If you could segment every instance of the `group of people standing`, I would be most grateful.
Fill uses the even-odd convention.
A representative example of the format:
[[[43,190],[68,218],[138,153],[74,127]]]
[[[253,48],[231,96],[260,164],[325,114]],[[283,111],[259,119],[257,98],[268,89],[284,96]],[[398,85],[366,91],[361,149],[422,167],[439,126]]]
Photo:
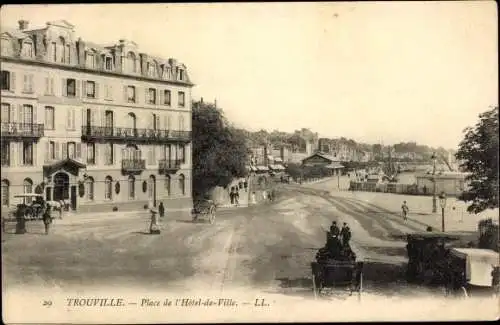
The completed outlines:
[[[230,201],[232,205],[234,205],[238,206],[239,204],[239,190],[238,186],[232,186],[229,194],[230,196]]]
[[[356,259],[356,257],[354,253],[350,247],[349,242],[351,238],[351,231],[347,223],[343,223],[341,230],[337,225],[337,221],[333,221],[330,227],[330,230],[327,235],[327,242],[325,246],[318,251],[316,258],[319,261],[325,261],[330,259],[334,260],[345,261],[352,261]]]

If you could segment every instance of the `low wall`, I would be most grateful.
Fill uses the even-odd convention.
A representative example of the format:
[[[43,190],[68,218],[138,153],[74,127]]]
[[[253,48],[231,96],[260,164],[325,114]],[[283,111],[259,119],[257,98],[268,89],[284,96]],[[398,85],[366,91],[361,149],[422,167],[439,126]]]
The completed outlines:
[[[362,182],[357,182],[351,181],[349,187],[349,191],[359,191],[374,192],[389,193],[411,195],[422,195],[431,196],[433,195],[432,190],[422,188],[417,186],[417,184],[386,183]],[[454,193],[445,193],[449,196],[453,197],[458,196]]]

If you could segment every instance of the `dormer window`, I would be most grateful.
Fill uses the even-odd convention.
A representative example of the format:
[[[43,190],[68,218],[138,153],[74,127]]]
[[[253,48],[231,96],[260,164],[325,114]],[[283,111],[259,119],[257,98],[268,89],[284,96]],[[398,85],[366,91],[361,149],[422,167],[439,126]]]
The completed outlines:
[[[156,75],[156,65],[153,63],[149,63],[148,61],[147,66],[148,75],[151,77],[155,77]]]
[[[109,71],[113,70],[112,69],[112,58],[110,57],[105,57],[105,69]]]
[[[87,53],[86,58],[86,66],[87,68],[94,69],[95,67],[95,57],[94,53]]]
[[[184,79],[184,71],[183,69],[179,69],[179,80],[183,81]]]
[[[22,56],[28,58],[32,58],[33,56],[33,44],[30,42],[24,42],[22,45]]]
[[[12,42],[10,39],[6,38],[3,38],[2,37],[0,46],[1,50],[1,54],[7,56],[11,55],[12,53]]]

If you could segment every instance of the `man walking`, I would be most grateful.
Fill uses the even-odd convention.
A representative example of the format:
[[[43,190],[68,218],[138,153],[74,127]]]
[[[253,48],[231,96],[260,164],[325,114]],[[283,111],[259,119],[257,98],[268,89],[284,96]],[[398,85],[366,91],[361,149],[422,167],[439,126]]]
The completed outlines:
[[[43,221],[45,228],[45,235],[48,235],[49,233],[50,224],[52,223],[51,209],[50,205],[49,207],[48,205],[43,214]]]
[[[165,208],[162,201],[161,203],[160,201],[158,209],[160,217],[161,218],[163,218],[165,215]]]
[[[407,218],[407,217],[409,210],[408,206],[406,201],[404,201],[402,207],[401,206],[403,218],[406,222]]]

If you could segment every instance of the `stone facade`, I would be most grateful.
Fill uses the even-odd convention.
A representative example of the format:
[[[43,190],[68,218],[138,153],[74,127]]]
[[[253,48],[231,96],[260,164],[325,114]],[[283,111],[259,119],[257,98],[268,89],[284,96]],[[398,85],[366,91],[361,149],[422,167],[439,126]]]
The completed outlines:
[[[43,193],[47,200],[67,200],[75,211],[103,211],[115,207],[127,209],[140,208],[145,204],[156,203],[161,200],[168,206],[188,209],[192,206],[191,191],[191,83],[185,66],[174,59],[162,59],[140,52],[134,42],[123,40],[108,46],[100,45],[77,38],[74,33],[74,26],[64,20],[48,23],[44,28],[29,30],[27,22],[21,20],[18,29],[2,28],[1,32],[2,176],[2,208],[18,203],[13,197],[17,194],[32,192]]]

